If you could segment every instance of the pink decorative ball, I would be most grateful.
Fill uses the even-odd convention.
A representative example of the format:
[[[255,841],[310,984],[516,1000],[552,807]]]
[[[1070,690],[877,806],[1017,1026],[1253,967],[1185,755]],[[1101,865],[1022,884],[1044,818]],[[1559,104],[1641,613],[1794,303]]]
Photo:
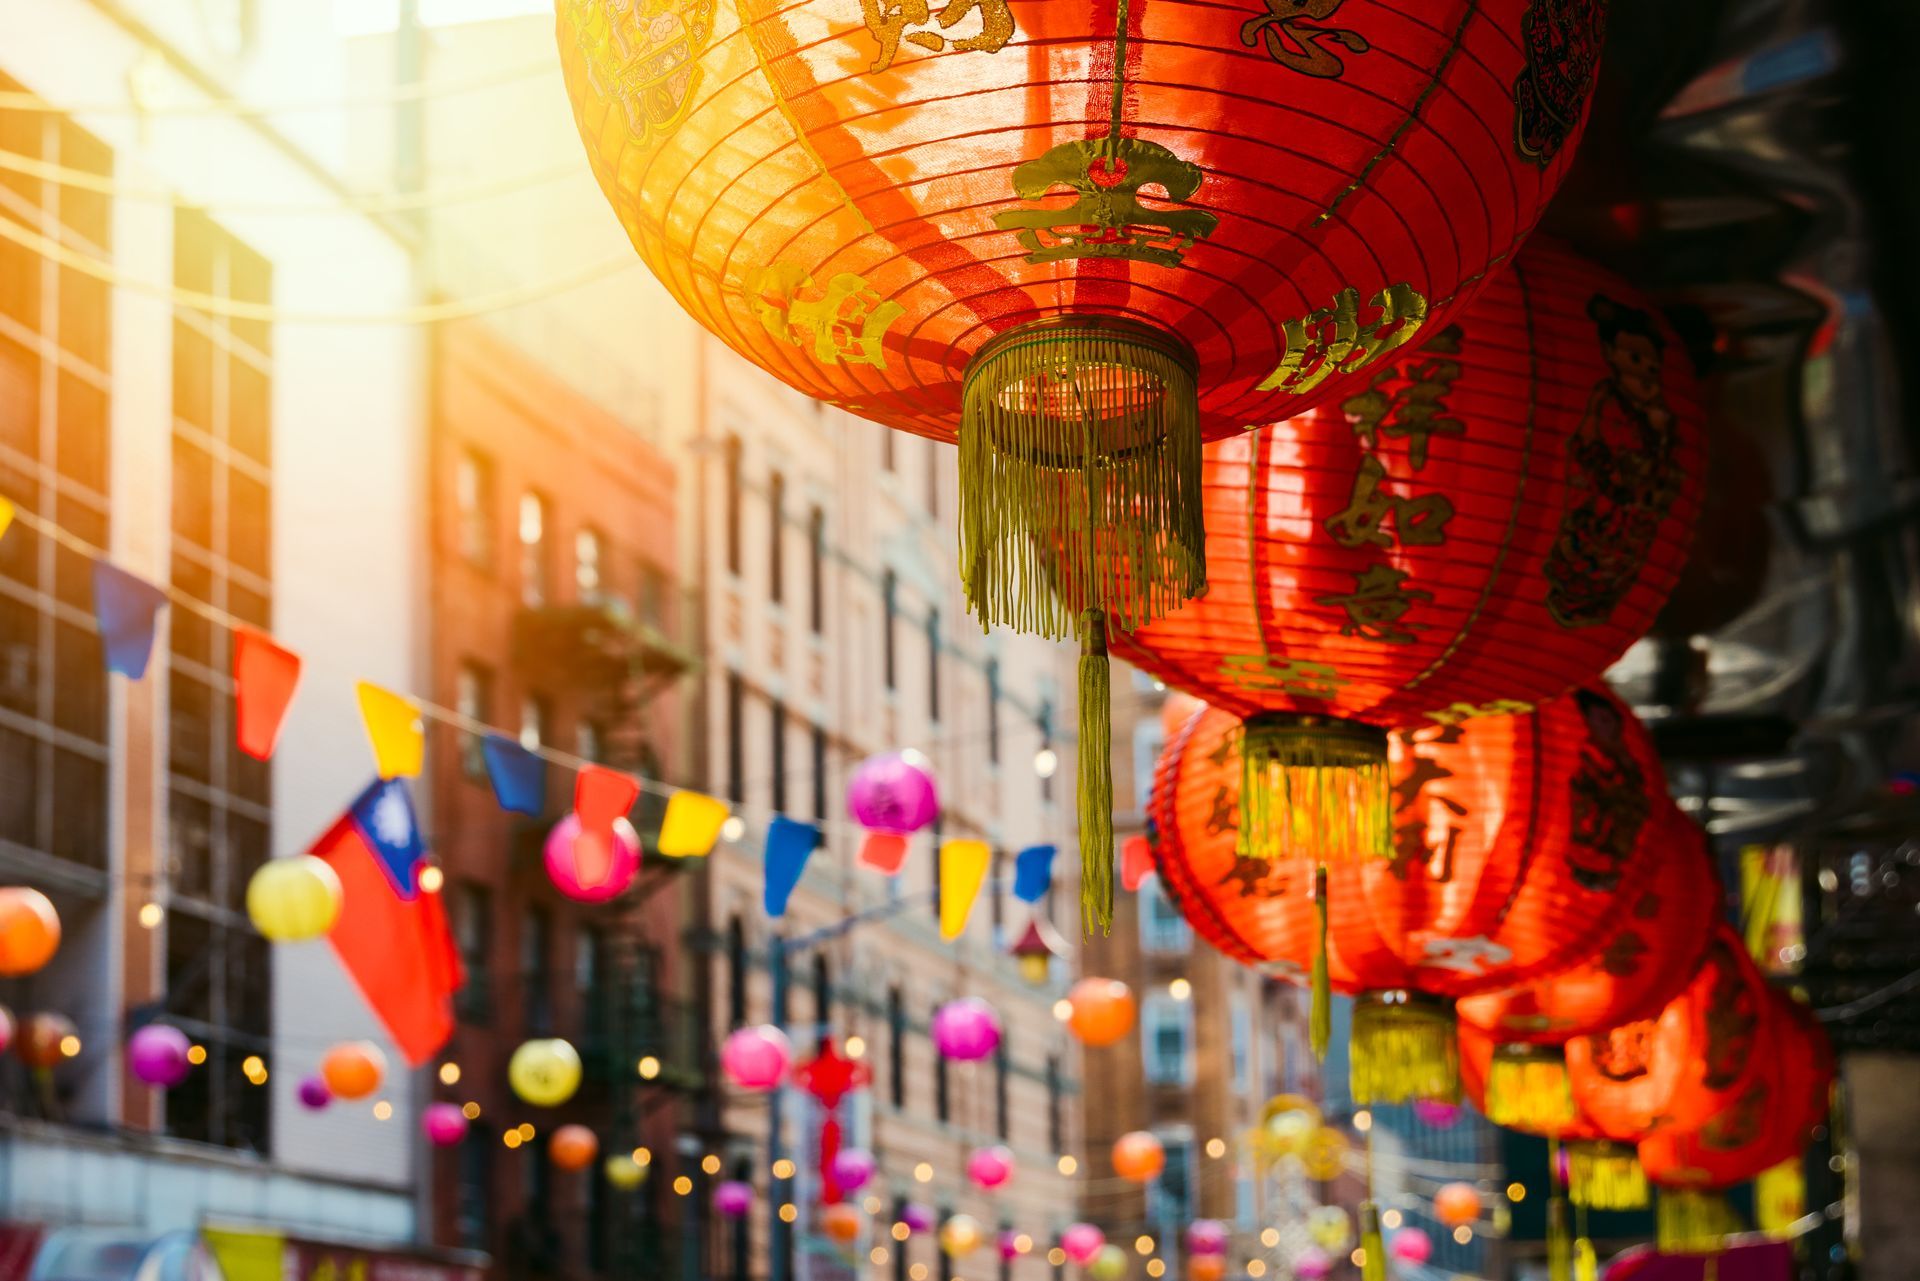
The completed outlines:
[[[329,1106],[333,1098],[330,1090],[318,1075],[312,1075],[301,1080],[296,1091],[300,1105],[310,1111],[320,1111]]]
[[[982,1060],[990,1056],[1000,1044],[1002,1033],[998,1015],[986,1001],[978,997],[967,997],[945,1003],[936,1011],[931,1028],[932,1040],[938,1052],[947,1059],[964,1062]]]
[[[934,1210],[920,1203],[908,1203],[902,1207],[900,1220],[912,1234],[923,1234],[932,1230],[937,1222],[937,1216]]]
[[[1208,1219],[1197,1219],[1187,1229],[1187,1246],[1190,1253],[1196,1255],[1219,1255],[1225,1253],[1229,1238],[1228,1230],[1225,1224],[1218,1220]]]
[[[916,832],[932,823],[939,813],[938,791],[928,760],[918,752],[912,750],[869,757],[858,766],[848,783],[847,802],[850,817],[867,829],[903,834]]]
[[[868,1184],[877,1170],[877,1162],[870,1152],[859,1149],[843,1149],[834,1156],[831,1169],[834,1182],[844,1193],[856,1193]]]
[[[1443,1130],[1450,1129],[1460,1119],[1461,1109],[1458,1105],[1431,1099],[1416,1099],[1412,1106],[1415,1117],[1423,1124],[1431,1128]]]
[[[1010,1149],[1001,1145],[975,1150],[968,1159],[966,1170],[969,1179],[982,1190],[994,1190],[1008,1182],[1014,1173],[1014,1157]]]
[[[996,1239],[997,1248],[1001,1258],[1007,1260],[1015,1259],[1020,1255],[1019,1234],[1011,1229],[1004,1229],[998,1235]]]
[[[578,901],[593,903],[607,902],[625,891],[634,880],[640,866],[641,850],[638,834],[625,817],[614,820],[611,841],[584,833],[578,815],[570,812],[553,826],[544,845],[544,863],[550,879],[563,895]]]
[[[1317,1246],[1309,1246],[1296,1257],[1293,1263],[1293,1274],[1296,1281],[1323,1281],[1332,1274],[1333,1264],[1329,1256]]]
[[[752,1185],[746,1182],[729,1180],[716,1185],[713,1194],[713,1206],[717,1213],[726,1218],[738,1220],[745,1217],[750,1211],[754,1202],[755,1194]]]
[[[445,1102],[437,1102],[428,1105],[421,1113],[422,1130],[430,1142],[436,1146],[447,1147],[456,1145],[464,1139],[468,1130],[468,1120],[458,1105]]]
[[[132,1075],[143,1084],[159,1088],[171,1088],[185,1081],[191,1070],[189,1055],[191,1043],[188,1037],[177,1028],[163,1024],[148,1024],[131,1033],[126,1046],[127,1065]]]
[[[1417,1227],[1405,1227],[1394,1234],[1389,1245],[1389,1252],[1396,1259],[1416,1265],[1423,1265],[1431,1258],[1434,1247],[1431,1239],[1425,1231]]]
[[[1070,1261],[1085,1267],[1099,1256],[1106,1243],[1105,1235],[1098,1227],[1085,1223],[1076,1223],[1063,1230],[1060,1239],[1060,1247]]]
[[[722,1068],[736,1086],[749,1091],[764,1092],[775,1088],[787,1074],[792,1058],[791,1043],[785,1034],[771,1024],[738,1029],[731,1033],[723,1044],[721,1055]]]

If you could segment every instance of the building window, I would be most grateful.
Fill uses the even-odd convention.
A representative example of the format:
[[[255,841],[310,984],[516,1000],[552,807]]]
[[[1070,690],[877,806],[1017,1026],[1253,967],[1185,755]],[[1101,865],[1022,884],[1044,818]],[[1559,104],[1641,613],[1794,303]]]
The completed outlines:
[[[1040,734],[1043,752],[1052,750],[1054,709],[1052,699],[1048,697],[1042,699],[1036,718],[1037,727]],[[1043,803],[1052,804],[1054,800],[1054,779],[1057,769],[1039,776],[1041,798]]]
[[[743,922],[737,914],[729,919],[727,934],[729,1025],[735,1029],[747,1022],[747,953]]]
[[[492,1188],[492,1155],[498,1139],[484,1122],[477,1122],[469,1126],[458,1153],[458,1183],[456,1195],[456,1230],[460,1246],[473,1250],[489,1249],[488,1226],[496,1209]]]
[[[1235,1196],[1235,1214],[1236,1226],[1243,1231],[1251,1231],[1256,1227],[1258,1214],[1256,1184],[1252,1175],[1244,1168],[1236,1168],[1234,1176]]]
[[[1158,715],[1148,717],[1135,724],[1132,739],[1132,757],[1135,805],[1138,810],[1145,812],[1151,805],[1156,764],[1165,740],[1165,733]]]
[[[456,464],[455,495],[461,554],[469,564],[482,569],[491,569],[494,555],[493,536],[493,475],[491,459],[477,450],[470,448],[462,450]]]
[[[520,724],[518,738],[522,747],[529,751],[536,751],[543,745],[545,729],[550,717],[545,699],[537,695],[529,695],[522,698]]]
[[[896,621],[897,611],[897,580],[893,570],[885,570],[882,577],[882,599],[884,615],[883,632],[883,675],[885,688],[890,691],[897,689]]]
[[[1059,1056],[1049,1056],[1046,1065],[1046,1078],[1049,1145],[1054,1153],[1064,1153],[1066,1145],[1063,1104],[1063,1084]]]
[[[930,721],[937,723],[941,717],[941,686],[940,682],[941,652],[940,611],[930,606],[926,621],[926,630],[928,674],[928,712]]]
[[[728,435],[723,446],[724,468],[724,507],[726,566],[729,573],[738,576],[742,571],[742,446],[737,436]]]
[[[1194,1178],[1195,1146],[1191,1130],[1185,1127],[1170,1127],[1156,1130],[1165,1154],[1165,1163],[1160,1175],[1147,1187],[1147,1211],[1149,1222],[1159,1227],[1161,1235],[1166,1236],[1184,1227],[1194,1214]]]
[[[941,476],[941,456],[944,450],[937,442],[927,439],[924,443],[926,460],[926,509],[929,516],[938,519],[940,512]]]
[[[989,889],[991,894],[991,918],[992,934],[996,947],[1004,946],[1005,939],[1005,895],[1007,887],[1005,875],[1005,851],[996,844],[992,849],[990,857]]]
[[[665,569],[650,561],[643,561],[639,567],[637,614],[642,624],[663,633],[668,631],[670,620],[669,614],[670,580]]]
[[[1185,955],[1190,951],[1192,941],[1191,928],[1164,890],[1157,875],[1149,875],[1141,881],[1137,896],[1143,951],[1156,955]]]
[[[597,604],[603,599],[603,535],[592,526],[583,526],[575,534],[575,584],[580,604]]]
[[[729,672],[726,679],[727,761],[727,797],[734,804],[745,803],[744,761],[744,744],[745,694],[743,681],[737,672]]]
[[[575,941],[573,984],[581,1004],[582,1039],[591,1047],[604,1050],[608,1024],[607,993],[604,985],[606,962],[605,942],[598,930],[586,926],[580,930]]]
[[[775,471],[770,476],[768,487],[768,518],[769,522],[768,565],[768,599],[775,604],[782,602],[784,593],[784,554],[785,526],[784,517],[785,479],[783,473]]]
[[[550,960],[551,946],[551,919],[545,908],[528,907],[522,917],[519,956],[523,990],[523,1018],[528,1035],[544,1035],[552,1030],[552,1013]]]
[[[771,701],[769,734],[770,740],[772,807],[776,812],[784,812],[787,804],[787,711],[783,701],[776,699]]]
[[[548,600],[547,542],[548,506],[542,495],[529,491],[521,495],[517,524],[520,549],[521,596],[524,606],[537,607],[542,605]]]
[[[824,634],[825,590],[824,573],[826,530],[824,510],[817,505],[810,508],[808,525],[809,537],[809,622],[811,632],[816,635]]]
[[[999,663],[997,659],[989,659],[986,666],[987,704],[986,708],[988,761],[992,765],[999,765],[1001,757],[1001,717],[1000,713],[1001,691]]]
[[[471,661],[461,664],[456,674],[455,705],[457,713],[470,724],[459,728],[463,769],[470,778],[482,779],[487,776],[482,734],[471,727],[489,724],[491,712],[491,671]]]
[[[1246,995],[1237,991],[1232,997],[1230,1007],[1230,1067],[1235,1090],[1245,1097],[1251,1097],[1254,1080],[1252,1011]]]
[[[1176,1000],[1164,992],[1150,993],[1142,1003],[1142,1042],[1145,1076],[1148,1084],[1178,1086],[1191,1085],[1192,1073],[1191,1051],[1193,1036],[1191,1000]]]
[[[490,890],[482,884],[464,881],[455,885],[450,900],[450,924],[465,974],[465,981],[456,998],[457,1013],[464,1021],[484,1024],[491,1018],[491,960],[492,906]]]
[[[815,821],[824,822],[828,819],[828,744],[826,732],[819,724],[811,727],[811,754],[812,810]]]
[[[904,1107],[906,1094],[905,1061],[906,1020],[901,988],[893,985],[888,991],[887,1012],[889,1035],[889,1085],[891,1102],[896,1109]]]
[[[248,1056],[270,1053],[272,956],[243,916],[246,884],[272,851],[271,768],[237,751],[229,634],[177,608],[168,616],[166,799],[173,871],[167,882],[166,1015],[207,1049],[205,1067],[168,1095],[167,1127],[176,1137],[265,1151],[269,1123],[266,1091],[249,1084],[240,1067]],[[274,480],[271,464],[273,341],[270,325],[214,316],[182,305],[172,313],[172,510],[168,574],[174,588],[265,631],[272,628],[271,532]],[[174,219],[174,284],[183,289],[254,304],[273,300],[269,263],[203,213],[180,209]],[[104,396],[92,398],[82,380],[63,374],[58,381],[60,472],[68,473],[67,454],[78,449],[104,462]],[[68,491],[58,498],[57,520],[90,541],[106,542],[84,501],[72,502]],[[60,795],[62,752],[54,760],[55,807],[65,825],[82,806]],[[55,560],[56,595],[66,595],[61,560]],[[56,684],[65,680],[56,634]],[[73,304],[64,280],[60,289],[62,310]]]
[[[995,1049],[994,1066],[994,1097],[996,1133],[1001,1140],[1010,1138],[1010,1051],[1004,1033],[1002,1039]]]
[[[812,981],[816,1034],[822,1041],[833,1034],[833,1017],[831,981],[829,963],[824,953],[816,952],[812,964]]]
[[[896,469],[896,439],[894,433],[891,429],[882,429],[880,434],[881,454],[881,466],[883,470],[890,473]]]
[[[935,1109],[936,1119],[943,1123],[950,1119],[951,1101],[949,1062],[945,1056],[935,1052],[934,1056],[935,1074]],[[937,1014],[938,1006],[933,1011]]]

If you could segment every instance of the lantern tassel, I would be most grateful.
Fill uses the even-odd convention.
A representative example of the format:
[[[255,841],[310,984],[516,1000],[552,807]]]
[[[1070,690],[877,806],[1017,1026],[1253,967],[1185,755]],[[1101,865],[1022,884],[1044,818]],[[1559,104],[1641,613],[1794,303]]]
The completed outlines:
[[[1534,1132],[1562,1131],[1578,1119],[1562,1051],[1555,1046],[1501,1045],[1496,1047],[1489,1068],[1486,1090],[1487,1118],[1497,1125]]]
[[[1656,1205],[1656,1231],[1658,1248],[1663,1252],[1689,1254],[1718,1254],[1723,1248],[1724,1238],[1741,1230],[1740,1221],[1725,1197],[1717,1193],[1691,1189],[1660,1188]]]
[[[1577,1207],[1616,1211],[1644,1210],[1649,1202],[1648,1183],[1633,1146],[1605,1141],[1581,1141],[1570,1144],[1568,1149],[1569,1191],[1571,1200]]]
[[[1564,1197],[1557,1194],[1551,1197],[1548,1204],[1546,1246],[1549,1281],[1572,1281],[1573,1248],[1568,1219],[1568,1203]]]
[[[1589,1235],[1586,1206],[1575,1206],[1575,1234],[1573,1264],[1573,1281],[1598,1281],[1598,1263],[1596,1251]]]
[[[1103,935],[1109,931],[1113,913],[1114,889],[1110,705],[1111,695],[1105,616],[1094,609],[1084,616],[1079,676],[1078,807],[1082,879],[1083,928],[1090,936],[1097,925]]]
[[[1243,745],[1243,820],[1239,829],[1238,854],[1272,863],[1306,857],[1324,863],[1360,857],[1384,857],[1391,853],[1391,782],[1385,733],[1373,727],[1327,717],[1271,713],[1247,719]]]
[[[1377,1205],[1370,1199],[1363,1202],[1358,1209],[1361,1228],[1360,1243],[1364,1259],[1361,1271],[1362,1281],[1387,1281],[1387,1258]]]
[[[1365,1105],[1408,1103],[1418,1098],[1457,1103],[1460,1089],[1457,1037],[1452,1011],[1445,1001],[1405,989],[1365,993],[1355,1002],[1350,1047],[1351,1069],[1350,1092],[1355,1103]]]
[[[1328,938],[1328,875],[1325,866],[1318,866],[1315,875],[1315,899],[1317,923],[1317,934],[1311,972],[1310,1041],[1316,1060],[1324,1062],[1331,1041],[1331,1003],[1330,980],[1327,952]]]

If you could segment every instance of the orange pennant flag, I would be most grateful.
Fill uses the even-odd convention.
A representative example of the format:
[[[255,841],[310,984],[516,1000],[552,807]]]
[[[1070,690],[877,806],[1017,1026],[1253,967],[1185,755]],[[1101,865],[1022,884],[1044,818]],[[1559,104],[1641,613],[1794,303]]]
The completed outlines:
[[[272,756],[288,710],[301,678],[302,659],[263,633],[244,626],[236,628],[234,635],[233,674],[237,712],[237,738],[240,749],[253,758],[265,761]]]

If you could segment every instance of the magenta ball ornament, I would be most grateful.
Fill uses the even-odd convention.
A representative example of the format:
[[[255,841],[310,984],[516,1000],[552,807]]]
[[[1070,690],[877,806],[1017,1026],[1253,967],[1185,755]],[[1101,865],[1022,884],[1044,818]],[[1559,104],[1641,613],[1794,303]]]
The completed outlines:
[[[547,875],[562,894],[578,902],[606,903],[624,892],[636,877],[642,857],[638,833],[624,817],[614,820],[610,839],[585,833],[577,814],[569,813],[555,824],[545,841],[543,854]]]
[[[966,1168],[968,1178],[980,1189],[990,1191],[1001,1187],[1010,1180],[1014,1172],[1014,1157],[1010,1149],[1002,1144],[975,1150],[969,1157]]]
[[[1323,1281],[1330,1276],[1333,1270],[1333,1262],[1325,1251],[1316,1246],[1309,1246],[1295,1257],[1292,1268],[1295,1281]]]
[[[920,1203],[908,1203],[902,1207],[900,1220],[911,1234],[923,1234],[932,1230],[937,1222],[937,1215],[933,1209]]]
[[[857,767],[848,783],[847,804],[850,817],[866,829],[902,834],[917,832],[932,823],[940,811],[937,788],[928,759],[915,750],[870,756]]]
[[[1000,1045],[1002,1030],[998,1015],[986,1001],[978,997],[966,997],[945,1003],[935,1012],[930,1032],[936,1049],[946,1059],[964,1062],[984,1060]]]
[[[296,1092],[297,1098],[302,1107],[310,1111],[320,1111],[328,1107],[333,1100],[332,1092],[318,1075],[310,1075],[299,1082]]]
[[[150,1024],[133,1032],[127,1041],[126,1057],[129,1070],[136,1079],[150,1087],[171,1088],[185,1081],[191,1070],[189,1055],[191,1043],[188,1037],[177,1028],[164,1024]]]
[[[1092,1224],[1076,1223],[1063,1230],[1060,1239],[1060,1247],[1070,1261],[1086,1267],[1098,1258],[1106,1244],[1106,1239],[1102,1230]]]
[[[1219,1255],[1225,1253],[1229,1239],[1227,1226],[1219,1220],[1209,1219],[1198,1219],[1188,1226],[1186,1237],[1189,1253],[1196,1255]]]
[[[1416,1265],[1423,1265],[1432,1257],[1434,1247],[1431,1239],[1425,1231],[1417,1227],[1406,1227],[1395,1233],[1389,1244],[1389,1251],[1394,1259]]]
[[[737,1220],[745,1217],[751,1210],[755,1197],[752,1185],[742,1181],[731,1180],[722,1182],[715,1187],[713,1194],[713,1205],[716,1212],[725,1218]]]
[[[757,1092],[769,1091],[777,1086],[786,1075],[792,1060],[792,1048],[788,1037],[775,1026],[761,1025],[737,1029],[726,1038],[721,1051],[722,1067],[729,1079],[741,1089]]]
[[[1013,1260],[1022,1253],[1019,1242],[1019,1234],[1011,1229],[1004,1229],[997,1234],[996,1241],[997,1250],[1001,1258],[1005,1260]]]
[[[446,1102],[435,1102],[424,1108],[421,1115],[421,1129],[431,1144],[441,1147],[448,1147],[460,1143],[466,1136],[468,1129],[468,1120],[459,1106]]]
[[[843,1193],[857,1193],[870,1182],[877,1170],[877,1162],[870,1152],[859,1149],[843,1149],[835,1155],[831,1167],[833,1179]]]

